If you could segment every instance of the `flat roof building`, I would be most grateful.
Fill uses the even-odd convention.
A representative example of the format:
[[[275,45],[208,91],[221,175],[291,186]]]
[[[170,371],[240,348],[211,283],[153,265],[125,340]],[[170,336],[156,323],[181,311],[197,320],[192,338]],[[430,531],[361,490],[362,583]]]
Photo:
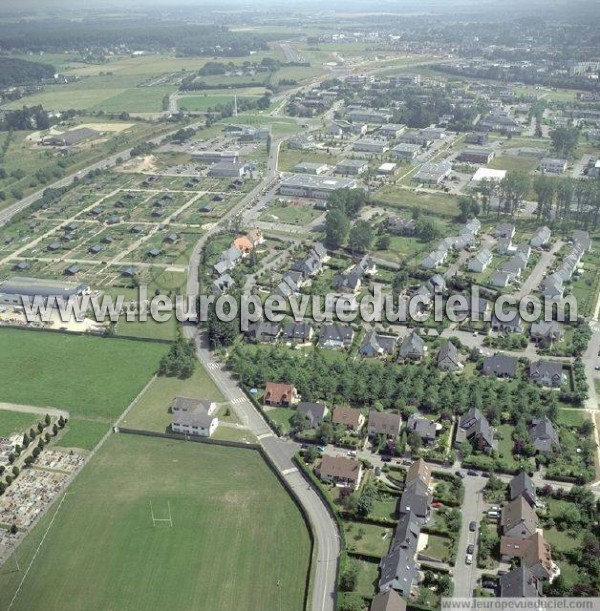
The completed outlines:
[[[287,195],[320,199],[327,199],[332,192],[338,189],[354,189],[358,186],[356,180],[349,178],[336,178],[307,175],[291,175],[282,180],[279,189],[280,195]]]

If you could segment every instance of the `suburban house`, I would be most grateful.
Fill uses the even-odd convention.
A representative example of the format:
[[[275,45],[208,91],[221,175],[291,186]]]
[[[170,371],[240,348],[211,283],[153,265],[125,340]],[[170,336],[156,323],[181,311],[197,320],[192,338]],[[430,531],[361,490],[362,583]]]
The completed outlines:
[[[563,379],[563,372],[562,363],[557,362],[538,360],[530,364],[529,374],[530,380],[541,386],[547,387],[558,388],[562,385]]]
[[[448,254],[447,250],[438,249],[429,253],[421,262],[421,267],[428,269],[433,269],[438,267],[444,264],[447,258]]]
[[[359,409],[347,407],[336,407],[333,412],[332,419],[333,424],[342,426],[351,431],[358,432],[365,425],[365,417]]]
[[[528,431],[530,440],[532,444],[541,455],[551,456],[554,452],[555,448],[559,446],[559,437],[554,426],[548,417],[545,416],[540,419],[534,419]]]
[[[397,511],[400,516],[410,512],[422,525],[428,521],[430,514],[430,506],[433,499],[432,493],[427,485],[420,479],[416,478],[411,481],[406,483],[404,491],[398,502]]]
[[[299,396],[296,388],[292,385],[269,382],[266,385],[263,401],[265,405],[282,405],[287,406],[295,404],[299,402]]]
[[[276,342],[279,337],[281,332],[281,328],[280,324],[267,321],[258,321],[260,322],[250,323],[246,332],[245,331],[245,336],[250,342],[267,344]]]
[[[351,347],[354,336],[354,331],[350,326],[339,324],[333,324],[324,324],[320,330],[318,344],[321,348],[333,349],[337,350]]]
[[[510,499],[512,501],[521,496],[533,507],[536,505],[537,499],[536,488],[534,482],[526,472],[522,471],[514,476],[509,483]]]
[[[560,570],[552,558],[552,552],[550,544],[545,540],[542,533],[538,531],[525,540],[516,540],[502,537],[500,551],[502,556],[508,559],[516,557],[521,559],[521,566],[530,570],[534,577],[541,581],[545,581],[552,582],[556,576],[560,573]]]
[[[308,322],[290,322],[288,323],[284,323],[282,329],[281,338],[285,341],[289,343],[302,345],[310,342],[314,333],[313,326]]]
[[[477,408],[472,408],[465,414],[461,418],[456,432],[455,443],[459,444],[469,440],[477,449],[489,454],[496,446],[493,430],[486,417]]]
[[[431,488],[432,475],[430,468],[421,457],[418,460],[414,461],[408,469],[405,482],[406,486],[417,480],[421,482],[427,489]]]
[[[518,311],[512,311],[510,312],[503,313],[502,320],[497,317],[495,313],[492,315],[491,326],[493,331],[509,333],[522,333],[523,331],[521,316]]]
[[[216,406],[214,402],[206,400],[200,400],[184,397],[175,397],[170,407],[171,413],[171,430],[176,433],[199,436],[210,437],[216,429],[219,423],[218,419],[215,414]]]
[[[511,239],[513,238],[516,232],[516,228],[514,224],[505,223],[497,226],[494,232],[494,237],[498,238]]]
[[[506,504],[503,508],[502,513],[501,522],[503,534],[508,537],[515,538],[526,538],[535,533],[538,526],[539,520],[535,511],[524,497],[520,496]]]
[[[541,584],[529,569],[523,566],[521,566],[508,572],[500,577],[500,597],[505,598],[538,598],[542,590]]]
[[[486,270],[492,261],[493,256],[489,249],[484,248],[477,252],[474,256],[468,263],[468,270],[472,272],[480,273]]]
[[[418,413],[414,413],[409,416],[406,427],[407,433],[413,432],[419,435],[425,444],[429,445],[435,442],[438,433],[442,426],[434,421],[424,417]]]
[[[372,600],[370,608],[370,611],[406,611],[407,605],[406,601],[393,589],[389,589],[376,595]]]
[[[486,375],[493,375],[500,378],[511,378],[516,377],[518,365],[518,358],[500,353],[497,353],[490,357],[485,357],[483,362],[482,373]]]
[[[421,525],[414,514],[410,511],[403,514],[398,522],[388,554],[382,558],[380,565],[380,578],[378,584],[379,592],[385,592],[392,589],[405,598],[409,598],[413,585],[418,580],[418,567],[415,560]]]
[[[438,353],[437,362],[438,368],[442,371],[457,371],[463,367],[463,366],[460,360],[458,351],[456,347],[451,341],[447,341],[440,349]]]
[[[379,435],[383,435],[389,439],[393,439],[399,435],[402,423],[402,419],[401,415],[388,412],[371,411],[369,414],[368,423],[368,434],[372,437]]]
[[[533,322],[530,329],[530,335],[532,340],[537,343],[544,346],[551,346],[556,342],[561,341],[563,333],[560,324],[555,321],[544,321],[542,320]]]
[[[409,335],[405,337],[401,344],[399,354],[402,359],[418,361],[424,357],[427,348],[423,339],[413,330]]]
[[[299,402],[296,409],[298,414],[303,416],[307,419],[311,426],[311,428],[315,428],[320,425],[329,412],[328,408],[324,405],[311,402]]]
[[[390,355],[394,353],[398,338],[394,336],[387,336],[379,334],[374,329],[369,333],[365,334],[364,339],[359,349],[359,354],[364,357],[374,357]]]
[[[568,163],[566,159],[550,158],[546,157],[540,160],[540,171],[543,173],[561,174],[566,171]]]
[[[362,462],[341,456],[336,456],[324,455],[317,469],[318,474],[321,480],[339,485],[346,486],[356,489],[360,484],[363,469]]]
[[[538,228],[530,240],[530,244],[532,248],[540,248],[546,245],[550,242],[551,234],[551,230],[546,226]]]
[[[489,281],[490,285],[499,288],[505,288],[509,285],[512,280],[512,277],[510,273],[503,271],[496,271],[490,276]]]

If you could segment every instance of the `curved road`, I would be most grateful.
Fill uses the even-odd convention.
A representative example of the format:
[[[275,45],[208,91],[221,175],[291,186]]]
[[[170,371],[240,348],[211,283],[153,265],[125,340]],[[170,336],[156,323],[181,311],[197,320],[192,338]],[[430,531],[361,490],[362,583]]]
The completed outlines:
[[[266,423],[261,415],[239,387],[238,383],[220,362],[215,360],[208,347],[205,335],[200,333],[194,324],[184,325],[184,334],[196,342],[198,359],[224,395],[244,425],[255,434],[270,459],[296,495],[307,515],[313,530],[316,552],[316,561],[313,573],[311,610],[316,611],[331,611],[335,610],[337,566],[340,553],[340,542],[335,521],[318,495],[294,464],[292,457],[299,449],[299,445],[276,437]],[[202,249],[210,237],[222,228],[224,223],[252,204],[262,191],[277,179],[277,165],[280,146],[284,138],[273,138],[266,176],[261,183],[228,212],[214,228],[202,236],[195,246],[190,258],[188,273],[187,294],[193,303],[199,292],[199,268]]]

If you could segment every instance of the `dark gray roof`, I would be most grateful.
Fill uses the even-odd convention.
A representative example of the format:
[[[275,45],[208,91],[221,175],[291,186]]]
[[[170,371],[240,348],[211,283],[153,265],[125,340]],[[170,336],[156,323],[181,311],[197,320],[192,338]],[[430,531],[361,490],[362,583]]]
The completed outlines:
[[[435,440],[437,428],[436,422],[424,417],[417,413],[414,413],[409,416],[407,423],[407,432],[416,432],[422,439],[429,440]]]
[[[457,365],[460,363],[458,351],[455,345],[451,341],[447,341],[440,349],[438,353],[438,364],[442,361],[447,358]]]
[[[321,404],[310,402],[300,402],[297,406],[297,412],[306,416],[310,420],[311,424],[317,424],[321,422],[327,413],[328,410],[326,406]]]
[[[403,514],[410,512],[417,518],[421,520],[425,520],[428,514],[430,504],[432,500],[432,496],[423,482],[419,479],[415,479],[407,485],[403,493],[398,502],[398,513]]]
[[[539,596],[541,589],[537,580],[528,568],[521,566],[505,574],[500,577],[500,596],[505,597],[535,598]]]
[[[484,360],[482,369],[483,373],[488,375],[492,374],[503,377],[513,377],[517,374],[518,359],[515,357],[499,353],[498,353],[490,357],[486,357]]]
[[[359,352],[362,356],[369,357],[377,356],[381,354],[392,354],[395,349],[397,338],[392,336],[387,336],[379,335],[374,329],[370,332],[366,333],[363,341],[359,350]]]
[[[333,341],[348,342],[352,340],[354,332],[352,328],[348,326],[334,323],[335,324],[326,324],[321,327],[319,338],[319,343],[322,343],[326,341]]]
[[[63,299],[67,299],[72,296],[81,294],[88,286],[80,283],[21,277],[14,277],[0,283],[0,293],[15,295],[19,295],[33,298],[37,296],[44,298],[54,297]]]
[[[493,432],[487,419],[477,408],[473,408],[461,417],[455,440],[459,443],[476,436],[481,438],[488,446],[493,447]]]
[[[309,322],[290,322],[284,324],[282,335],[285,339],[293,339],[307,341],[311,338],[312,326]]]
[[[424,340],[413,330],[403,341],[400,348],[400,356],[404,357],[409,356],[418,355],[422,356],[424,353]]]
[[[510,490],[510,500],[513,500],[519,496],[525,496],[532,500],[535,504],[536,496],[536,490],[535,485],[529,475],[523,471],[521,471],[509,482]]]
[[[392,588],[407,597],[417,577],[418,569],[415,560],[420,529],[420,525],[412,513],[408,512],[400,517],[389,552],[382,560],[380,564],[380,571],[379,590],[384,591]]]
[[[533,420],[529,432],[530,439],[535,447],[541,452],[552,452],[554,447],[555,446],[559,445],[559,437],[554,426],[548,417],[544,416],[543,418]]]

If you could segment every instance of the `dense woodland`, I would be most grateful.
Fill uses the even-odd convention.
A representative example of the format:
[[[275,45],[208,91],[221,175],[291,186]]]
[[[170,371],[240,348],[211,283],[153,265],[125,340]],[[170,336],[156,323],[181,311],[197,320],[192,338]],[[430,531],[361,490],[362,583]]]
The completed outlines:
[[[55,69],[52,65],[28,61],[10,57],[0,57],[0,87],[9,87],[19,85],[26,85],[39,82],[44,79],[52,79],[55,73]]]
[[[94,19],[93,23],[86,21],[77,22],[52,20],[42,24],[38,21],[14,23],[0,25],[0,50],[9,51],[55,52],[62,53],[66,49],[74,51],[84,51],[88,53],[90,49],[123,47],[130,50],[162,51],[176,48],[178,55],[240,57],[248,55],[250,51],[265,50],[267,46],[265,37],[245,32],[232,32],[224,26],[210,25],[192,25],[151,20],[138,21],[128,20],[106,20]]]

